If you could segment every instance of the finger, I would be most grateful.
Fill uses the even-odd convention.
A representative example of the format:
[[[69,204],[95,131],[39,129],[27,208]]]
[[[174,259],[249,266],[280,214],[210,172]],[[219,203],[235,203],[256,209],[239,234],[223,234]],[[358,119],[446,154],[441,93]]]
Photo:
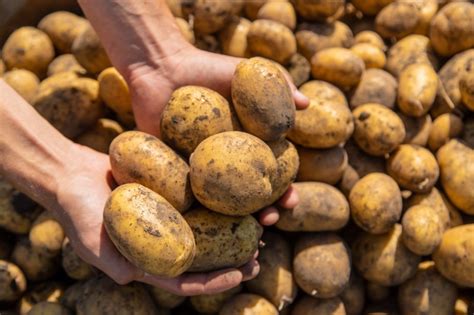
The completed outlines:
[[[278,209],[272,206],[267,208],[263,210],[259,213],[259,221],[262,225],[266,226],[270,226],[275,224],[279,219],[279,214]]]
[[[260,266],[257,260],[253,259],[252,260],[242,267],[238,268],[242,273],[243,277],[242,281],[247,281],[255,278],[258,274],[260,270]]]
[[[296,108],[299,109],[304,109],[308,107],[310,103],[310,100],[295,87],[295,88],[293,91],[293,96],[295,103]]]
[[[295,207],[299,203],[299,199],[298,195],[296,191],[292,185],[290,185],[290,186],[285,193],[280,199],[277,204],[286,209],[291,209]]]

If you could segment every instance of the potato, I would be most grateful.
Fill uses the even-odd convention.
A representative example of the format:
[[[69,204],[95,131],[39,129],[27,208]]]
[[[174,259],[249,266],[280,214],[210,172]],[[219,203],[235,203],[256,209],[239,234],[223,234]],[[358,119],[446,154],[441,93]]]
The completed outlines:
[[[237,294],[242,290],[242,286],[241,285],[219,293],[207,295],[202,295],[192,296],[190,299],[191,304],[196,311],[200,313],[207,314],[217,314],[224,304],[228,300],[233,296]]]
[[[347,25],[339,21],[335,21],[334,23],[302,23],[298,25],[297,31],[295,34],[298,50],[306,59],[311,60],[314,54],[324,49],[334,47],[340,47],[349,48],[352,44],[354,39],[352,31]]]
[[[425,64],[412,64],[404,69],[400,74],[398,92],[398,106],[403,113],[409,116],[420,117],[428,113],[435,99],[438,87],[438,77],[432,66]]]
[[[49,37],[42,31],[30,26],[25,26],[17,29],[9,36],[4,45],[2,51],[2,58],[8,70],[16,68],[29,70],[41,78],[45,76],[48,65],[54,58],[54,47]]]
[[[450,218],[452,213],[455,225],[459,222],[460,218],[455,214],[457,211],[454,207],[444,195],[434,187],[430,192],[423,194],[414,194],[409,198],[407,203],[407,207],[412,207],[418,205],[422,205],[427,206],[433,209],[438,215],[445,230],[447,228],[451,225]]]
[[[400,40],[389,49],[387,56],[387,60],[386,69],[397,78],[406,67],[412,64],[425,64],[432,65],[436,70],[438,61],[434,54],[429,38],[421,35],[410,35]]]
[[[292,249],[289,242],[282,236],[278,234],[270,232],[266,232],[263,236],[264,247],[260,249],[258,259],[260,266],[260,271],[257,277],[247,282],[246,286],[249,292],[261,295],[270,301],[280,311],[287,309],[287,306],[291,304],[296,296],[297,291],[296,284],[293,277],[292,270]]]
[[[299,182],[292,185],[297,192],[299,197],[299,203],[295,208],[282,210],[280,212],[280,218],[276,225],[277,228],[286,231],[305,231],[310,232],[339,230],[347,224],[350,214],[349,205],[343,194],[333,187],[324,183],[314,182]]]
[[[278,311],[269,301],[262,297],[257,295],[253,294],[242,293],[235,296],[226,302],[223,306],[219,312],[219,315],[279,315]]]
[[[38,78],[33,72],[23,69],[16,69],[6,72],[3,76],[3,80],[8,84],[24,99],[31,104],[34,100],[40,83]]]
[[[193,86],[184,86],[174,91],[171,97],[163,111],[161,118],[161,135],[164,142],[168,144],[176,150],[188,156],[194,151],[198,144],[208,137],[221,132],[238,129],[238,124],[226,99],[216,92],[203,87]]]
[[[387,161],[387,172],[401,187],[414,192],[422,193],[426,193],[430,191],[436,183],[439,177],[439,168],[435,157],[429,150],[417,145],[402,144],[392,153]]]
[[[16,243],[11,256],[12,261],[19,266],[24,273],[27,279],[31,281],[41,281],[49,279],[57,273],[58,269],[58,261],[57,257],[52,257],[40,249],[34,247],[27,237],[21,237]]]
[[[369,103],[357,107],[353,110],[353,114],[355,122],[354,134],[353,138],[360,148],[367,153],[376,156],[382,156],[393,151],[397,146],[403,142],[406,133],[404,125],[402,121],[393,111],[382,105],[375,103]]]
[[[100,277],[89,280],[85,285],[83,293],[77,302],[76,311],[77,315],[90,315],[109,314],[124,315],[128,314],[145,315],[158,314],[155,306],[149,294],[141,284],[135,282],[127,285],[118,285],[110,279],[105,277]]]
[[[48,282],[43,282],[36,285],[25,294],[21,299],[18,304],[18,311],[20,315],[24,315],[28,313],[34,305],[44,301],[51,302],[58,302],[64,292],[64,285],[58,282],[54,281]]]
[[[459,87],[463,104],[471,111],[474,111],[474,72],[470,72],[472,73],[467,73],[460,79],[459,83]]]
[[[394,225],[398,222],[401,216],[402,208],[402,199],[400,190],[396,182],[390,177],[382,173],[372,173],[359,180],[354,186],[350,192],[349,199],[352,217],[356,224],[364,230],[373,234],[379,234],[386,233],[392,230]]]
[[[74,55],[70,54],[63,54],[65,55],[60,55],[53,60],[48,66],[47,75],[50,76],[63,72],[72,72],[76,73],[80,75],[85,75],[87,70],[79,64]]]
[[[293,263],[294,276],[297,284],[303,291],[312,296],[320,298],[328,298],[335,297],[344,291],[349,282],[351,265],[349,251],[343,240],[337,235],[333,233],[321,233],[313,234],[305,234],[298,239],[295,245],[295,251]]]
[[[55,218],[52,213],[48,211],[45,211],[39,215],[33,223],[31,228],[29,232],[29,239],[33,248],[37,249],[47,255],[54,257],[60,253],[65,234],[63,229],[59,222]]]
[[[87,25],[82,31],[75,39],[72,46],[71,51],[74,55],[78,62],[89,72],[93,74],[97,74],[112,65],[103,46],[102,45],[98,36],[94,30],[91,25]]]
[[[458,140],[454,139],[449,142],[439,149],[437,153],[437,158],[439,165],[441,183],[447,195],[454,205],[467,214],[474,215],[474,196],[471,188],[474,187],[474,150],[470,148]]]
[[[297,177],[298,181],[318,181],[333,185],[335,185],[341,178],[348,164],[348,159],[346,151],[341,146],[337,146],[329,149],[314,150],[316,149],[307,149],[302,147],[298,147],[298,153],[300,161],[300,165]]]
[[[381,173],[385,173],[385,160],[379,157],[375,157],[367,154],[358,147],[354,141],[350,140],[345,144],[344,148],[348,155],[349,161],[349,165],[353,167],[360,177],[363,177],[371,173],[377,172]]]
[[[66,72],[57,74],[42,81],[33,105],[38,112],[66,137],[73,138],[79,135],[93,125],[103,114],[104,109],[99,94],[99,86],[97,81],[89,78],[78,78],[75,74]]]
[[[293,82],[295,86],[299,86],[308,81],[311,71],[311,66],[308,60],[303,56],[297,53],[296,52],[290,60],[288,65],[287,65],[286,69],[290,75]]]
[[[149,188],[162,196],[175,208],[180,212],[183,212],[189,208],[193,202],[193,198],[189,181],[189,167],[183,159],[171,149],[157,138],[142,132],[136,131],[128,131],[117,136],[110,146],[109,152],[113,175],[118,184],[134,183],[138,183]]]
[[[95,126],[78,137],[76,140],[77,143],[87,146],[97,151],[104,153],[108,153],[111,142],[120,134],[124,132],[123,127],[118,123],[116,121],[105,118],[101,118],[96,122]]]
[[[354,38],[354,44],[359,44],[364,43],[371,44],[376,47],[383,51],[386,51],[386,46],[383,40],[380,36],[380,35],[373,31],[369,30],[365,30],[358,33]]]
[[[472,26],[472,22],[474,18],[474,4],[467,2],[462,2],[458,3],[450,3],[441,9],[431,22],[430,33],[430,38],[434,48],[437,53],[442,56],[450,56],[467,49],[474,47],[474,29]]]
[[[294,30],[296,26],[296,13],[294,8],[292,4],[288,2],[284,1],[269,1],[262,6],[259,10],[257,14],[257,19],[263,19],[272,20],[280,23],[288,27],[289,29]]]
[[[352,0],[351,3],[358,9],[364,13],[364,15],[367,15],[371,16],[375,15],[381,11],[384,7],[391,3],[395,1],[396,0]]]
[[[189,23],[185,20],[179,17],[176,17],[175,20],[176,24],[178,27],[182,35],[185,39],[188,42],[192,44],[196,43],[195,42],[195,39],[193,30]]]
[[[276,202],[286,192],[289,187],[295,180],[300,165],[298,153],[294,145],[285,139],[267,143],[276,158],[277,166],[276,175],[272,183],[272,194],[271,203]]]
[[[233,267],[239,267],[250,261],[257,250],[259,241],[263,231],[261,226],[252,216],[234,217],[228,216],[208,210],[204,208],[199,208],[190,211],[184,214],[184,218],[194,234],[196,245],[196,253],[193,261],[188,270],[192,272],[198,271],[202,272],[216,270]]]
[[[133,126],[135,123],[132,107],[130,92],[127,83],[118,71],[114,67],[109,67],[101,72],[98,77],[99,87],[99,93],[106,106],[113,110],[117,115],[121,122],[128,126]]]
[[[408,144],[417,145],[425,147],[427,146],[429,136],[431,131],[432,125],[432,120],[430,115],[426,115],[419,117],[412,117],[404,115],[405,114],[398,113],[404,124],[406,132],[406,135],[403,143]]]
[[[318,1],[298,0],[291,0],[294,4],[296,10],[300,16],[307,20],[314,21],[324,21],[329,19],[336,15],[339,11],[344,9],[345,0]]]
[[[369,69],[363,73],[359,84],[355,87],[351,94],[350,103],[351,108],[355,108],[358,106],[369,103],[377,103],[385,106],[391,109],[395,108],[395,103],[397,96],[398,83],[392,75],[385,71],[380,69]]]
[[[30,315],[68,315],[72,314],[69,310],[60,304],[56,302],[51,302],[45,301],[34,305],[28,313]]]
[[[368,282],[366,286],[367,294],[369,300],[377,302],[379,301],[383,301],[390,297],[391,293],[390,287],[380,285],[372,282]]]
[[[343,194],[347,197],[349,196],[351,190],[355,184],[359,181],[360,177],[356,170],[350,165],[347,165],[347,166],[342,174],[341,180],[340,181],[337,187],[338,187]]]
[[[260,19],[254,21],[249,28],[247,35],[247,46],[249,53],[253,56],[259,56],[273,60],[283,65],[287,64],[292,56],[296,53],[297,49],[295,37],[290,29],[283,24],[272,20]]]
[[[72,45],[74,41],[88,25],[88,22],[83,18],[69,12],[63,11],[57,11],[43,17],[39,23],[38,28],[47,34],[51,39],[55,47],[62,53],[70,53]]]
[[[222,29],[231,17],[233,10],[233,4],[229,1],[221,1],[217,2],[209,0],[196,0],[198,1],[186,2],[182,1],[182,7],[184,18],[188,19],[191,14],[194,19],[193,29],[196,33],[205,34],[212,34]]]
[[[104,226],[113,243],[124,257],[136,266],[144,271],[153,275],[168,277],[175,277],[186,271],[190,267],[196,252],[196,246],[192,231],[184,219],[169,202],[158,194],[142,185],[133,183],[122,185],[114,190],[107,201],[104,210]]]
[[[346,98],[343,92],[338,88],[332,84],[324,81],[316,80],[311,81],[307,82],[300,87],[299,91],[311,100],[317,102],[322,103],[326,103],[331,101],[342,104],[348,106]]]
[[[365,288],[364,281],[356,272],[351,272],[351,275],[349,283],[345,290],[341,293],[340,298],[344,305],[347,315],[359,315],[362,311],[365,304]]]
[[[150,295],[156,304],[160,307],[171,309],[176,307],[183,303],[186,299],[186,297],[177,295],[166,290],[158,287],[152,286],[148,286],[148,287]]]
[[[447,113],[441,115],[434,120],[429,136],[428,141],[429,146],[432,151],[436,151],[442,146],[448,142],[453,138],[460,136],[463,130],[463,123],[461,119],[457,116],[453,114]]]
[[[199,49],[214,53],[221,54],[222,52],[221,43],[220,43],[215,35],[209,35],[196,34],[195,43],[194,45]]]
[[[233,19],[219,32],[219,38],[222,46],[222,50],[224,54],[236,57],[245,57],[248,55],[247,46],[247,34],[249,30],[251,23],[250,21],[242,17]]]
[[[95,271],[93,267],[84,261],[77,255],[72,246],[68,238],[65,238],[62,247],[62,267],[67,275],[71,278],[77,280],[85,280],[90,278],[94,275]]]
[[[259,10],[268,0],[254,0],[248,1],[250,0],[244,0],[244,12],[247,18],[251,20],[255,20],[257,19],[257,15]]]
[[[404,282],[416,273],[418,263],[420,262],[420,257],[408,250],[403,244],[401,235],[402,231],[401,225],[397,224],[386,234],[375,235],[366,233],[361,234],[355,241],[352,247],[352,256],[354,265],[363,277],[367,280],[383,286],[395,286]]]
[[[402,1],[396,1],[389,4],[378,13],[375,20],[375,29],[383,38],[395,38],[400,39],[414,32],[420,20],[419,9],[415,3]]]
[[[14,264],[10,262],[4,260],[0,260],[0,302],[13,302],[20,298],[26,289],[26,280],[24,275],[22,271]]]
[[[305,295],[296,302],[291,314],[294,315],[322,314],[327,315],[344,315],[348,314],[343,303],[340,298],[336,297],[329,299],[318,299]]]
[[[461,226],[455,227],[446,231],[443,235],[442,241],[440,245],[432,255],[437,270],[446,278],[459,286],[471,288],[474,286],[474,272],[471,253],[473,245],[472,240],[472,234],[474,231],[474,224],[467,224]]]
[[[311,58],[312,74],[315,79],[327,81],[334,84],[342,89],[346,90],[358,84],[365,69],[364,61],[350,50],[345,48],[334,47],[336,48],[330,48],[324,49],[318,52]]]
[[[76,282],[70,286],[65,290],[63,295],[59,298],[59,302],[63,305],[72,310],[75,310],[77,302],[82,295],[84,287],[84,282]]]
[[[361,58],[364,62],[366,69],[374,68],[378,68],[383,69],[386,63],[386,57],[384,51],[377,47],[371,44],[365,43],[360,43],[352,46],[350,49],[354,54]]]

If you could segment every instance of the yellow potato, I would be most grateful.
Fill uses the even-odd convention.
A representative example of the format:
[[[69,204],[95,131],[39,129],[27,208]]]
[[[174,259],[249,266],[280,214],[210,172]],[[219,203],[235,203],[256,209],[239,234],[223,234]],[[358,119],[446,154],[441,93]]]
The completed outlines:
[[[91,25],[87,25],[75,39],[72,46],[71,50],[78,62],[89,72],[93,74],[97,74],[112,65],[103,46],[102,45],[98,36],[94,30]]]
[[[400,219],[402,210],[402,199],[400,190],[396,182],[390,177],[381,173],[372,173],[360,179],[354,186],[350,192],[349,199],[352,217],[356,224],[366,231],[373,234],[380,234],[389,232]]]
[[[247,34],[249,30],[252,23],[248,20],[242,17],[233,19],[219,32],[219,38],[222,46],[222,50],[224,54],[236,57],[244,57],[248,56],[247,41]]]
[[[394,77],[386,71],[379,69],[369,69],[364,72],[358,85],[354,89],[351,94],[350,103],[351,108],[352,108],[369,103],[377,103],[385,106],[391,109],[395,108],[395,103],[397,96],[397,90],[398,84]]]
[[[340,180],[348,164],[348,159],[346,151],[340,145],[329,149],[322,149],[318,150],[312,149],[307,149],[302,147],[298,147],[298,153],[300,164],[297,176],[298,181],[317,181],[329,184],[334,185]]]
[[[441,1],[435,0],[423,0],[415,2],[415,3],[419,12],[418,13],[419,19],[416,27],[414,33],[428,36],[430,30],[430,26],[431,22],[438,11],[439,7],[439,2]],[[411,0],[404,0],[408,2]]]
[[[68,276],[73,279],[78,280],[85,280],[92,277],[95,272],[94,268],[79,257],[74,250],[68,238],[65,238],[62,247],[62,267]]]
[[[248,0],[244,0],[244,12],[247,18],[251,20],[253,20],[257,19],[257,15],[259,10],[268,0],[254,0],[250,1]]]
[[[306,293],[314,297],[323,298],[328,298],[335,297],[344,291],[349,282],[351,266],[349,250],[343,240],[337,235],[333,233],[309,233],[300,237],[295,244],[295,254],[293,262],[294,277],[299,287]]]
[[[68,315],[72,314],[69,310],[60,304],[56,302],[51,302],[45,301],[34,305],[28,313],[30,315]]]
[[[27,293],[22,297],[18,304],[17,308],[20,315],[24,315],[28,313],[34,305],[44,301],[51,302],[59,302],[59,300],[62,296],[64,292],[64,284],[54,281],[50,281],[46,282],[43,282],[36,285],[29,289]]]
[[[300,16],[307,20],[314,21],[324,21],[329,19],[336,15],[339,11],[344,9],[345,0],[331,0],[319,1],[297,0],[292,0],[294,4],[296,10]]]
[[[188,43],[194,44],[195,43],[195,39],[193,30],[190,25],[187,21],[179,17],[177,17],[176,16],[175,21],[182,35]]]
[[[389,4],[378,13],[375,20],[375,29],[383,38],[395,38],[400,39],[414,32],[420,20],[419,9],[415,3],[406,1],[396,1]]]
[[[428,114],[418,118],[414,117],[407,116],[403,114],[399,113],[399,115],[403,122],[406,130],[406,135],[403,143],[408,144],[417,145],[421,146],[426,147],[428,143],[428,139],[431,131],[432,125],[432,120],[430,115]]]
[[[289,29],[294,30],[296,26],[296,13],[294,8],[292,4],[286,1],[269,1],[262,6],[259,10],[257,14],[257,19],[262,19],[273,20],[282,24],[288,27]]]
[[[218,2],[210,0],[198,0],[186,3],[182,3],[182,7],[184,18],[188,19],[191,14],[194,20],[193,28],[196,33],[205,34],[212,34],[222,29],[230,19],[234,10],[232,1],[218,1]]]
[[[297,53],[296,52],[290,60],[286,68],[295,86],[299,86],[308,81],[311,71],[311,66],[308,60],[303,56]]]
[[[461,119],[457,116],[453,114],[446,113],[439,116],[434,120],[429,136],[428,141],[429,148],[433,151],[436,151],[442,146],[448,142],[453,138],[460,136],[463,130],[463,123]]]
[[[214,212],[203,208],[199,208],[190,211],[184,214],[184,218],[194,234],[196,245],[196,253],[193,261],[188,271],[195,272],[210,271],[233,267],[239,267],[251,260],[258,248],[258,243],[263,231],[258,222],[251,216],[233,217]]]
[[[43,211],[33,223],[31,228],[29,232],[29,239],[33,248],[40,250],[44,254],[52,256],[56,256],[60,253],[65,234],[63,229],[59,222],[55,219],[52,213],[48,211]]]
[[[172,309],[182,304],[186,299],[186,297],[177,295],[159,287],[151,286],[152,285],[148,286],[148,290],[152,298],[157,305],[157,306],[169,309]]]
[[[365,286],[364,281],[356,272],[351,272],[351,275],[349,283],[345,290],[341,293],[340,298],[344,304],[345,309],[347,315],[359,315],[362,311],[365,304]]]
[[[253,294],[242,293],[235,296],[226,302],[223,306],[219,312],[219,315],[279,315],[278,311],[269,301],[262,297],[257,295]]]
[[[111,142],[120,134],[124,132],[123,128],[120,124],[115,121],[104,118],[100,118],[96,123],[94,127],[79,136],[76,140],[77,143],[87,146],[97,151],[104,153],[108,153]]]
[[[395,1],[396,0],[352,0],[351,3],[358,9],[364,13],[364,15],[368,15],[371,16],[375,15],[386,6],[391,3]]]
[[[343,315],[350,314],[346,312],[344,304],[341,299],[337,297],[329,299],[318,299],[308,296],[304,296],[296,302],[291,314],[294,315],[322,314],[327,315]]]
[[[3,80],[8,84],[22,97],[30,104],[34,101],[40,83],[38,78],[33,72],[23,69],[16,69],[6,72],[3,76]]]
[[[471,111],[474,111],[474,72],[470,72],[472,73],[467,73],[460,79],[459,83],[459,87],[463,104]]]
[[[386,61],[386,57],[384,51],[377,47],[371,44],[365,43],[360,43],[352,46],[350,49],[354,54],[358,56],[364,61],[365,67],[367,69],[373,68],[377,68],[381,69],[385,67]]]
[[[70,54],[63,54],[65,55],[60,55],[53,60],[48,66],[47,75],[50,76],[63,72],[74,72],[80,75],[85,75],[87,71],[79,64],[74,55]]]
[[[242,289],[242,285],[227,290],[220,293],[205,295],[201,295],[193,296],[189,299],[194,309],[200,313],[207,314],[217,314],[224,304],[228,300],[233,296],[239,293]]]
[[[324,81],[313,80],[308,82],[307,82],[300,87],[299,91],[311,100],[317,102],[322,103],[326,103],[332,101],[348,106],[346,98],[343,92],[338,88],[332,84]]]
[[[380,36],[380,35],[373,31],[369,30],[364,30],[357,34],[354,38],[354,44],[367,43],[377,47],[383,51],[387,50],[386,49],[386,46],[383,40]]]
[[[292,185],[299,197],[299,203],[295,208],[281,210],[279,221],[275,224],[278,229],[286,231],[304,231],[311,232],[339,230],[347,224],[350,214],[349,205],[345,197],[338,190],[331,186],[323,183],[315,182],[299,182]]]
[[[14,264],[10,262],[4,260],[0,260],[0,302],[13,302],[19,299],[26,289],[26,280],[24,275],[22,271]]]

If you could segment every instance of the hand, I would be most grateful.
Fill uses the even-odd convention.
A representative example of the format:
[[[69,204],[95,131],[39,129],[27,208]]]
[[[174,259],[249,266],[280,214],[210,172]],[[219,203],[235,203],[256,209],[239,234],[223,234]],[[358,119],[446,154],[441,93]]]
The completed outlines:
[[[101,270],[119,284],[124,284],[134,281],[139,281],[163,288],[176,294],[183,295],[211,294],[220,292],[236,286],[241,282],[254,278],[259,273],[259,266],[255,258],[244,266],[237,269],[233,268],[207,273],[194,273],[184,274],[176,278],[170,279],[147,275],[127,261],[118,251],[108,236],[103,226],[103,209],[114,185],[111,174],[108,156],[97,152],[85,147],[77,145],[73,151],[74,161],[61,177],[58,187],[56,213],[78,255],[85,261]]]

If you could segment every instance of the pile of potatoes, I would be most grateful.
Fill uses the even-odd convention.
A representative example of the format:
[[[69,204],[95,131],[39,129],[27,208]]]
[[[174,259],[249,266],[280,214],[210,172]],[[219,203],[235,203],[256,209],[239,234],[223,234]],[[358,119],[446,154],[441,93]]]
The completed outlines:
[[[472,1],[404,0],[257,0],[247,1],[167,0],[184,38],[199,48],[245,59],[235,69],[229,100],[204,86],[184,86],[174,91],[161,117],[161,139],[136,130],[128,84],[112,64],[87,19],[68,12],[55,12],[44,17],[36,27],[26,26],[15,30],[3,45],[0,63],[0,76],[57,129],[73,141],[109,155],[114,179],[118,184],[104,208],[104,227],[116,247],[125,258],[146,272],[163,277],[175,277],[185,272],[204,272],[245,265],[259,250],[260,274],[254,279],[219,294],[184,297],[139,283],[118,285],[78,257],[56,218],[0,179],[0,314],[119,314],[320,315],[396,314],[465,315],[474,313],[474,5]],[[277,201],[291,185],[298,193],[300,202],[294,209],[281,209],[277,225],[263,229],[254,214]],[[295,110],[289,77],[311,103],[305,110]]]

